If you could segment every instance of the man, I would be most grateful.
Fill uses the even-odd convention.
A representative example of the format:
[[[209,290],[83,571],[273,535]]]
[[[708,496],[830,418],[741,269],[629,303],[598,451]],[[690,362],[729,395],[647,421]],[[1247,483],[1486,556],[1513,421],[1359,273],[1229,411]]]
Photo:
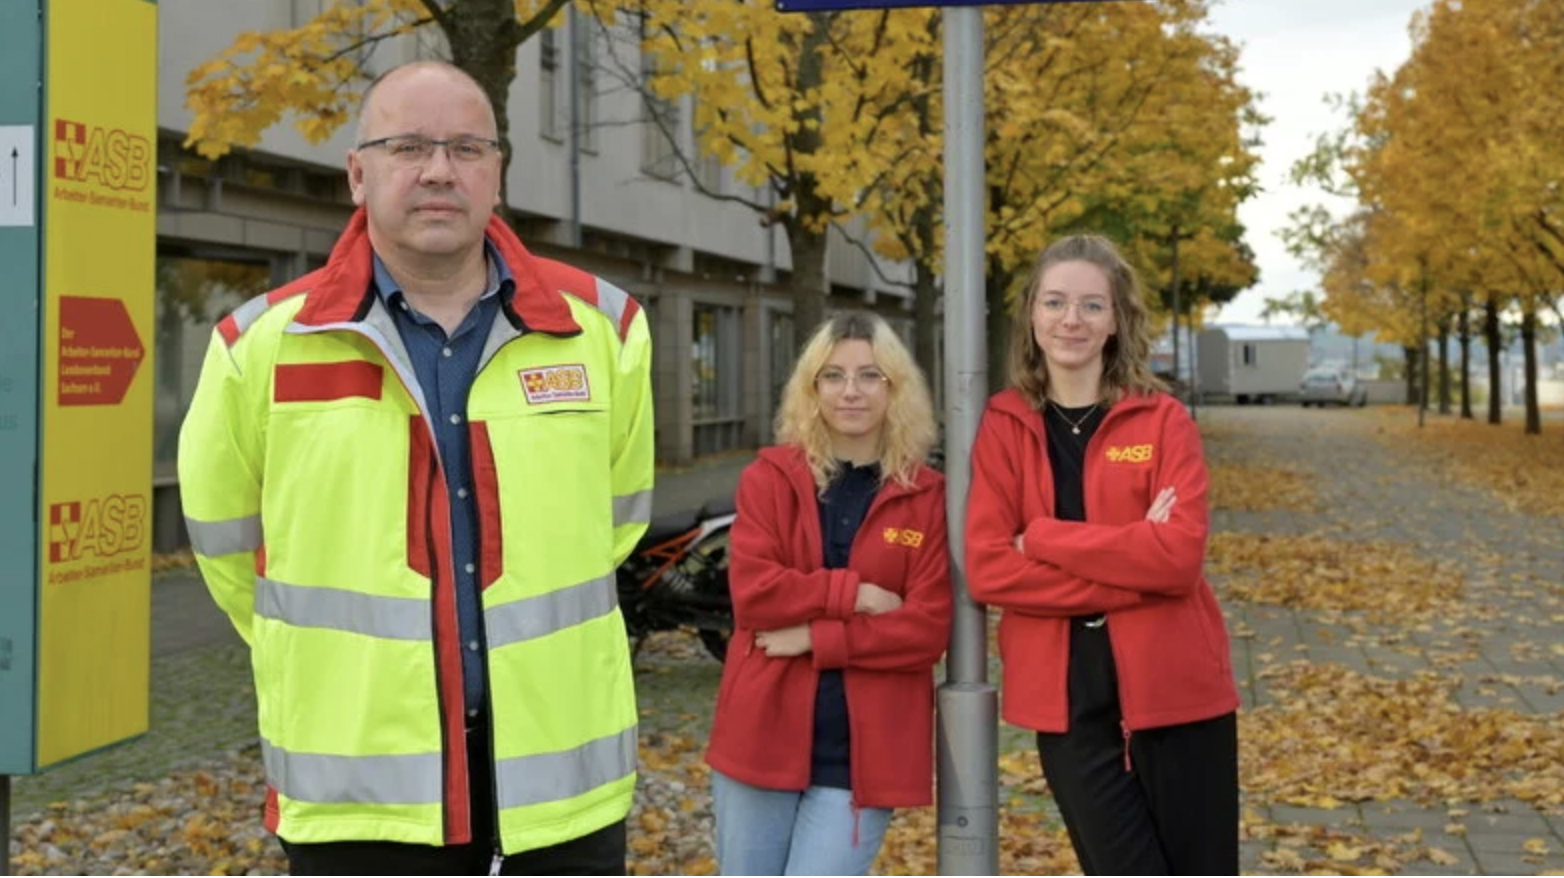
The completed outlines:
[[[653,423],[649,381],[650,343],[644,312],[624,292],[588,274],[531,255],[491,210],[499,201],[501,160],[493,109],[477,83],[452,65],[423,62],[391,70],[370,87],[348,169],[356,212],[325,267],[240,307],[217,327],[181,437],[179,470],[191,540],[211,593],[252,649],[268,795],[264,821],[282,840],[294,874],[624,873],[625,825],[635,784],[636,708],[627,640],[615,597],[615,570],[645,530],[651,507]]]

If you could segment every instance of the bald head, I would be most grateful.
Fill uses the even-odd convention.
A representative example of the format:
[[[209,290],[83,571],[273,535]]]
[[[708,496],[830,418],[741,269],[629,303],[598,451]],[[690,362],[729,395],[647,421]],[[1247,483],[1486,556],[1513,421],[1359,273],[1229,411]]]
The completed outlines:
[[[492,103],[480,84],[470,74],[451,63],[439,60],[422,60],[408,63],[394,67],[377,76],[366,89],[362,102],[355,144],[372,139],[402,132],[383,131],[376,123],[385,123],[387,114],[384,101],[380,99],[384,93],[395,93],[407,88],[450,90],[453,97],[475,95],[487,110],[489,127],[487,132],[473,132],[488,137],[497,137],[497,124]]]

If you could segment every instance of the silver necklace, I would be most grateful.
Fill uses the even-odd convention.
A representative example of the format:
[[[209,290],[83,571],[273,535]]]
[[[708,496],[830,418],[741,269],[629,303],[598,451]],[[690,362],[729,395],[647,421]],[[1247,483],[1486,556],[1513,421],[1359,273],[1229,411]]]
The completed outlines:
[[[1084,414],[1077,420],[1072,421],[1064,412],[1063,408],[1051,400],[1048,401],[1058,416],[1067,424],[1071,427],[1071,432],[1075,435],[1080,435],[1081,431],[1081,425],[1097,410],[1097,404],[1093,403]]]

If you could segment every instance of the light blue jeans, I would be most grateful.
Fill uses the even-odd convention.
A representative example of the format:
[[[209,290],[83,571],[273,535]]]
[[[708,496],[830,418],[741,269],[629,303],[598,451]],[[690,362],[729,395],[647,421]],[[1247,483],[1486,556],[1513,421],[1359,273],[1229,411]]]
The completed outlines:
[[[814,786],[802,792],[770,790],[752,786],[712,771],[718,866],[722,875],[867,875],[880,849],[893,811],[889,809],[861,808],[854,814],[849,790]]]

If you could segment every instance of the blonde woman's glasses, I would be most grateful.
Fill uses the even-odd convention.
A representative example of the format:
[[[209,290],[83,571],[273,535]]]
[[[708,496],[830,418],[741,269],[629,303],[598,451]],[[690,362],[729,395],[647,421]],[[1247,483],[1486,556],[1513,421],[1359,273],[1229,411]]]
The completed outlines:
[[[817,390],[835,393],[844,392],[850,382],[864,393],[873,393],[881,391],[888,387],[890,380],[885,373],[877,369],[864,369],[852,375],[843,370],[830,368],[820,371],[816,378]]]

